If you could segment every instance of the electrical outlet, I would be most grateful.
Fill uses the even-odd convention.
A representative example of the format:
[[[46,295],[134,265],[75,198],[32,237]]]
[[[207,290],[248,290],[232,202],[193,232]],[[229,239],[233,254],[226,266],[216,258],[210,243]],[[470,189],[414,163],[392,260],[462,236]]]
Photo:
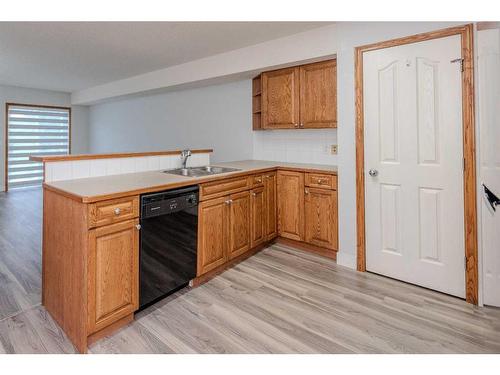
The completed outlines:
[[[338,152],[338,145],[334,144],[336,145],[331,145],[330,148],[330,152],[332,155],[336,155]]]

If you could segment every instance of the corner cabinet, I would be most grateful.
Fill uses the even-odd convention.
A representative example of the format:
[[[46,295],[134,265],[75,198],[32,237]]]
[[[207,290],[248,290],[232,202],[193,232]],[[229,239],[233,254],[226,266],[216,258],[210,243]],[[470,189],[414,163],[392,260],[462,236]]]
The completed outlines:
[[[338,249],[338,224],[337,179],[336,175],[288,171],[278,171],[278,235],[284,238],[305,243],[316,247],[318,251],[327,256],[335,257]]]
[[[253,102],[254,114],[259,113],[259,122],[254,121],[254,130],[267,129],[294,129],[317,128],[337,128],[337,92],[336,87],[337,83],[336,74],[337,70],[336,60],[326,61],[262,73],[259,80],[254,80]],[[259,91],[255,88],[260,84]]]
[[[286,238],[298,241],[303,241],[304,237],[304,173],[300,172],[286,171],[279,171],[277,181],[278,199],[278,231],[280,236]]]

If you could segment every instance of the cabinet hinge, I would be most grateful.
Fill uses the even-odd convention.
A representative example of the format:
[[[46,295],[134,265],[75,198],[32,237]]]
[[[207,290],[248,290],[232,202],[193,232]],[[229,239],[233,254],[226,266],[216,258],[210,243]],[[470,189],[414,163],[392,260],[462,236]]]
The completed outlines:
[[[460,71],[463,72],[464,72],[464,59],[462,58],[456,58],[458,59],[454,59],[449,62],[451,63],[455,63],[459,62],[460,64]]]

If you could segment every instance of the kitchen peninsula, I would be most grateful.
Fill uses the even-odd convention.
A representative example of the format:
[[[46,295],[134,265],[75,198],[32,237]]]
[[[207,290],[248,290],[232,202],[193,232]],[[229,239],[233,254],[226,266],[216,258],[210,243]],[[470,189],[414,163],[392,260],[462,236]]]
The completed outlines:
[[[197,205],[197,253],[196,276],[190,284],[196,286],[233,264],[252,255],[274,241],[283,241],[289,245],[335,259],[338,250],[337,217],[337,170],[335,166],[252,160],[218,163],[213,165],[235,169],[230,172],[193,177],[165,173],[165,170],[180,166],[180,150],[156,153],[91,155],[69,156],[55,160],[48,157],[38,159],[46,163],[46,171],[50,163],[118,159],[135,159],[135,165],[149,165],[149,170],[81,178],[46,180],[44,184],[43,243],[43,284],[42,303],[66,333],[78,350],[84,354],[90,344],[130,322],[139,306],[139,242],[141,229],[140,214],[141,195],[190,186],[198,186]],[[199,167],[210,163],[202,156],[188,167]],[[79,175],[74,168],[89,168],[87,163],[72,165],[73,174]],[[162,167],[161,158],[171,158],[167,168]],[[192,150],[193,154],[209,154],[211,150]]]

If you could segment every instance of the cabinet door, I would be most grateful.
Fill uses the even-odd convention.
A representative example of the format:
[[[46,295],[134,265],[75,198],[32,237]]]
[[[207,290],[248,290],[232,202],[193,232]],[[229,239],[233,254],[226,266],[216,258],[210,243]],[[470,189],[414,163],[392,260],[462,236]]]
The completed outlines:
[[[251,212],[251,226],[250,230],[251,236],[251,243],[250,247],[253,248],[258,245],[264,242],[267,238],[266,233],[266,210],[265,191],[264,187],[259,187],[251,190],[250,200]]]
[[[88,323],[89,333],[93,333],[134,312],[139,307],[138,293],[139,253],[138,218],[120,223],[102,227],[89,231],[88,280],[89,287],[88,294]]]
[[[336,60],[329,61],[305,65],[300,67],[300,128],[328,128],[337,127],[337,120],[336,79]]]
[[[296,128],[299,124],[299,68],[295,67],[262,73],[262,127],[267,129],[280,128]]]
[[[267,240],[271,240],[277,236],[277,213],[276,200],[277,178],[276,172],[272,172],[264,175],[264,180],[265,209],[265,234]]]
[[[278,178],[278,231],[280,236],[298,241],[302,241],[304,237],[304,173],[300,172],[278,171]]]
[[[229,197],[223,197],[201,202],[199,205],[197,258],[197,275],[199,276],[225,263],[227,258],[227,235],[226,237],[228,213],[227,213]]]
[[[305,187],[305,241],[311,244],[328,249],[337,250],[338,245],[337,224],[337,191],[331,190]]]
[[[228,219],[229,226],[228,230],[229,244],[229,248],[228,255],[230,260],[242,254],[250,249],[250,191],[245,191],[243,192],[230,195],[229,214],[229,221]]]

